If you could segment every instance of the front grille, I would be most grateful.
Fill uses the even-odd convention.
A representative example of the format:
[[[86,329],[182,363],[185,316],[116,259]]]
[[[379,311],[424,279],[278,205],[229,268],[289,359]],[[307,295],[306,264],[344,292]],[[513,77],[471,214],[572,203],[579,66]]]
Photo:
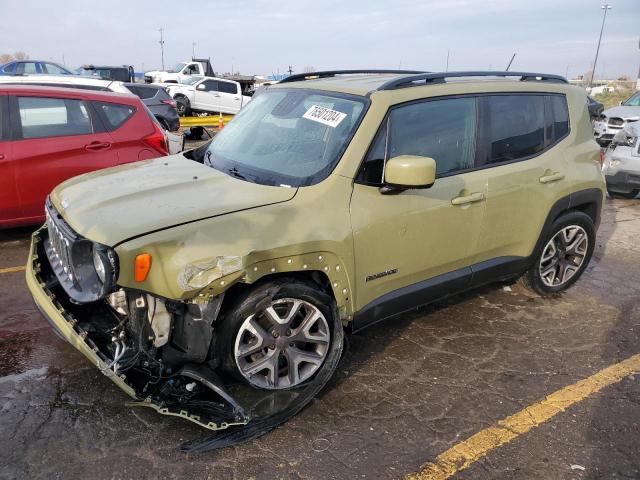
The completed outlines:
[[[613,118],[609,118],[608,124],[611,126],[620,126],[624,125],[624,121],[622,118],[612,117]]]
[[[59,215],[51,204],[47,201],[46,210],[46,223],[49,236],[48,240],[45,244],[45,248],[51,267],[62,284],[68,283],[74,285],[78,285],[74,275],[71,251],[76,238],[71,229]]]

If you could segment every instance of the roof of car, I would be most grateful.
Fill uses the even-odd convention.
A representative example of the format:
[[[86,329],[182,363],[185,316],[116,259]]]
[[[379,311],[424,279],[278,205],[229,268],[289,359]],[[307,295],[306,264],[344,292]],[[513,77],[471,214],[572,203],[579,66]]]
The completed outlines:
[[[24,85],[6,84],[0,83],[0,93],[9,93],[35,95],[52,95],[57,97],[78,98],[97,100],[102,100],[108,102],[113,102],[130,104],[139,102],[139,98],[133,95],[121,93],[64,87],[45,86],[33,85]]]
[[[451,72],[431,73],[425,72],[353,73],[346,72],[319,72],[300,75],[290,79],[286,79],[269,87],[286,88],[310,88],[366,96],[376,91],[402,89],[414,86],[439,85],[447,83],[458,83],[462,82],[466,84],[485,85],[489,82],[498,82],[512,86],[525,84],[529,90],[534,83],[554,83],[558,85],[566,85],[566,80],[560,76],[533,73],[503,72]],[[420,77],[435,77],[434,83],[427,83]],[[415,83],[409,82],[415,78]],[[328,73],[327,77],[322,75]],[[308,78],[297,78],[306,76]],[[534,82],[537,78],[539,82]]]

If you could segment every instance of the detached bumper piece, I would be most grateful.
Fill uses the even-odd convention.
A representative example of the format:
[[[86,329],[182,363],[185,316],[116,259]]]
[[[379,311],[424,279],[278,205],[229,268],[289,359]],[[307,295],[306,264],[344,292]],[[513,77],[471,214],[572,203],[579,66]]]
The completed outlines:
[[[111,341],[109,333],[119,320],[104,300],[82,305],[72,303],[51,268],[45,252],[45,244],[50,248],[47,228],[43,227],[33,234],[26,274],[27,285],[39,310],[52,326],[57,334],[65,339],[134,400],[128,405],[150,407],[162,414],[183,418],[211,430],[220,430],[233,426],[246,425],[249,419],[244,410],[234,398],[228,394],[213,371],[199,366],[186,366],[175,372],[162,372],[154,385],[145,378],[145,372],[132,368],[121,373],[113,370],[114,360],[109,349]]]

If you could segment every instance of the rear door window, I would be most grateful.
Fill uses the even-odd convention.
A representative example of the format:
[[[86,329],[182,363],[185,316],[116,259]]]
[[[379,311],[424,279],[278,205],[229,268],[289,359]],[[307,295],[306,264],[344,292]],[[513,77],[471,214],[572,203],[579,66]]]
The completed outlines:
[[[491,95],[481,97],[484,104],[484,119],[483,123],[484,133],[484,164],[491,164],[524,159],[540,152],[545,148],[545,122],[544,95],[521,94],[519,95]]]
[[[41,64],[43,71],[44,72],[41,73],[61,75],[69,73],[67,72],[59,66],[52,63],[43,63]]]
[[[93,133],[92,122],[86,105],[82,100],[70,99],[33,97],[18,97],[17,100],[21,126],[22,138],[26,139],[89,134]]]
[[[218,89],[220,92],[232,94],[237,94],[237,85],[229,82],[225,82],[219,81],[218,84]]]
[[[125,105],[102,102],[93,102],[96,107],[101,113],[107,123],[108,129],[111,131],[115,130],[124,124],[135,112],[135,108],[129,105]]]

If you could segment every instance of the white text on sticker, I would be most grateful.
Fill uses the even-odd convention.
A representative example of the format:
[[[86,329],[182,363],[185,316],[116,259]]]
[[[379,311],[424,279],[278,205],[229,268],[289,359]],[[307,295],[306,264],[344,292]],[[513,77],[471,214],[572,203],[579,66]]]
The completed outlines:
[[[348,115],[344,113],[326,108],[321,106],[313,105],[303,116],[303,118],[319,122],[334,128]]]

